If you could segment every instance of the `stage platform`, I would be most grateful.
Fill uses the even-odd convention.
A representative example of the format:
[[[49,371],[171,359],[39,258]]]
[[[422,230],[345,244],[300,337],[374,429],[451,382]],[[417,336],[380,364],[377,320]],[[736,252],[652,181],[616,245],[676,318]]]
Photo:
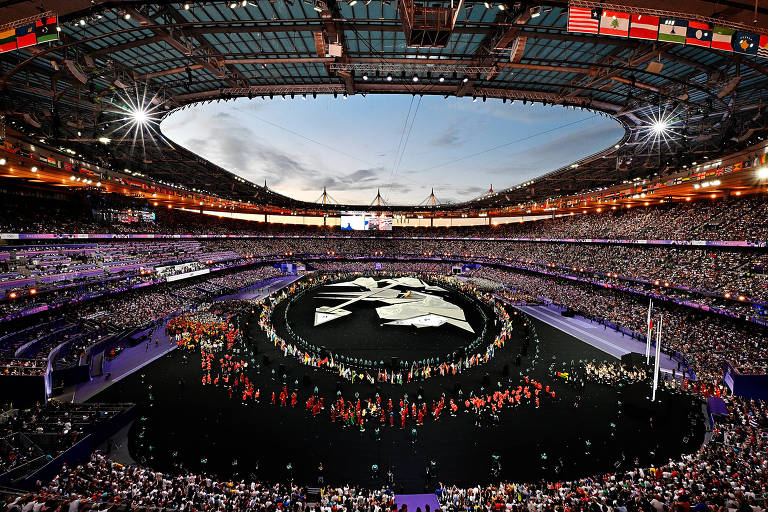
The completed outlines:
[[[408,512],[416,512],[417,508],[420,508],[422,512],[426,510],[427,504],[432,512],[441,508],[436,496],[433,492],[432,494],[397,494],[395,497],[395,503],[398,509],[401,510],[403,505],[407,505]]]
[[[559,309],[552,306],[540,305],[536,306],[521,306],[520,310],[539,320],[548,324],[618,359],[624,355],[633,352],[644,354],[646,345],[643,341],[638,340],[609,328],[597,322],[593,322],[578,315],[571,317],[562,316]],[[660,371],[671,375],[673,368],[677,375],[681,375],[677,362],[668,354],[662,353],[660,360]]]

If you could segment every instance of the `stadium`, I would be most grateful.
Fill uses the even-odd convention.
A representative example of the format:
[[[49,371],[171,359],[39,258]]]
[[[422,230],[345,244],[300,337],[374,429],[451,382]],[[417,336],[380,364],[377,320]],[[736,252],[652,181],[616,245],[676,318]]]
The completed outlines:
[[[768,201],[768,9],[757,0],[599,1],[353,0],[144,1],[132,0],[5,0],[0,7],[0,503],[8,511],[68,510],[451,511],[763,511],[768,504]]]

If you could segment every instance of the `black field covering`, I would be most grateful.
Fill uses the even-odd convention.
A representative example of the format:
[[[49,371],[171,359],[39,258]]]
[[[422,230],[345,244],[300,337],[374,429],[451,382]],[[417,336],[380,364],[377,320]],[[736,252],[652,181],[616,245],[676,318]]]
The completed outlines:
[[[381,427],[378,441],[372,422],[363,431],[331,422],[327,412],[313,418],[303,405],[316,385],[328,406],[335,397],[338,380],[332,373],[315,371],[284,357],[270,345],[259,329],[251,325],[249,377],[261,391],[261,403],[244,405],[238,396],[229,397],[225,389],[201,385],[200,350],[176,350],[94,397],[94,401],[136,401],[140,406],[139,420],[134,423],[129,436],[129,448],[135,459],[165,472],[185,470],[242,478],[255,477],[270,482],[292,477],[286,465],[291,464],[294,479],[303,484],[316,484],[318,463],[323,462],[325,483],[374,485],[383,481],[372,478],[371,465],[378,464],[382,476],[392,467],[397,490],[416,491],[425,489],[425,466],[435,461],[438,481],[465,486],[491,482],[492,455],[499,455],[503,480],[567,479],[633,467],[636,457],[643,466],[697,450],[704,434],[699,404],[686,397],[665,395],[663,405],[650,409],[645,401],[606,385],[589,382],[580,392],[553,375],[581,359],[608,359],[607,355],[541,322],[534,321],[540,340],[540,357],[529,375],[557,390],[556,401],[543,399],[540,409],[528,404],[502,410],[498,425],[484,419],[478,427],[474,415],[463,411],[453,418],[445,411],[438,421],[429,420],[417,429],[416,443],[412,443],[413,422],[409,419],[405,430],[387,425]],[[413,399],[422,387],[426,401],[437,400],[442,393],[455,398],[457,384],[463,389],[462,398],[481,390],[487,372],[491,389],[515,387],[522,381],[514,362],[520,339],[509,342],[490,363],[454,377],[437,377],[403,386],[339,383],[347,399],[358,393],[363,400],[379,391],[385,401],[392,396],[396,407],[404,391]],[[300,402],[295,409],[269,405],[271,395],[282,387],[281,368],[286,372],[289,392],[297,388]],[[521,366],[527,366],[536,350],[532,348]],[[411,336],[403,336],[405,347]],[[579,407],[573,406],[580,394]]]

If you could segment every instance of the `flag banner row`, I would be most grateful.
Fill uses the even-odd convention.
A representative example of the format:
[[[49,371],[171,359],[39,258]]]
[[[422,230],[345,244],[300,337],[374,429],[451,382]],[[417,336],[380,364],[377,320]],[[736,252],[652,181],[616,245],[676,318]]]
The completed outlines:
[[[768,58],[768,35],[759,35],[748,31],[713,25],[706,22],[641,14],[635,14],[607,9],[569,6],[567,28],[569,32],[605,35],[688,45]]]
[[[46,42],[54,41],[59,39],[57,16],[43,18],[25,25],[0,32],[0,53],[4,53],[10,51],[27,47]]]

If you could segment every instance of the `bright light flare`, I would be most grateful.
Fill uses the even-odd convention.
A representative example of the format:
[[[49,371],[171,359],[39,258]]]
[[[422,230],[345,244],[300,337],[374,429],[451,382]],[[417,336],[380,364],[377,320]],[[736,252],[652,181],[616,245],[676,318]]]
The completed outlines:
[[[142,109],[138,109],[130,113],[135,123],[143,125],[149,121],[149,117],[146,111]]]
[[[670,125],[666,121],[662,120],[657,120],[652,124],[651,128],[656,135],[660,135],[668,131]]]
[[[164,103],[145,86],[134,83],[133,87],[117,92],[110,102],[108,111],[117,116],[108,120],[111,131],[107,134],[119,143],[130,141],[131,145],[131,153],[140,143],[142,155],[146,156],[146,144],[150,142],[156,145],[158,140],[162,140],[158,127],[162,114],[159,110]]]
[[[647,120],[647,123],[639,128],[639,135],[638,140],[642,146],[648,146],[651,150],[655,148],[660,149],[662,145],[669,149],[673,144],[677,145],[676,140],[683,136],[678,131],[682,126],[682,122],[676,115],[674,111],[663,111],[659,108],[657,112],[652,114]]]

